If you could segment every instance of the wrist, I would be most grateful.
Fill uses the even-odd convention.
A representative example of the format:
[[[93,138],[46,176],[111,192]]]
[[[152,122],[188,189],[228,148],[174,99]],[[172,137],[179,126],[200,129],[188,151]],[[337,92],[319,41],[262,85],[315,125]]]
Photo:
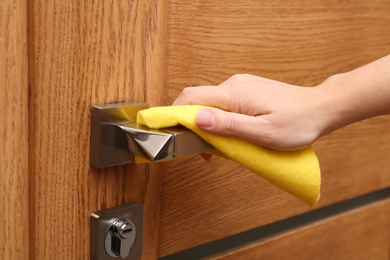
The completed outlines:
[[[388,72],[390,64],[390,55],[381,59],[351,71],[341,74],[334,75],[318,86],[318,89],[321,94],[321,100],[325,100],[325,104],[329,110],[327,115],[326,126],[323,131],[322,135],[325,135],[337,129],[362,120],[373,117],[386,114],[390,114],[390,75]]]
[[[345,74],[337,74],[332,76],[327,79],[322,83],[315,88],[317,93],[316,100],[316,107],[318,114],[320,128],[320,132],[319,136],[324,136],[329,134],[336,130],[345,126],[351,123],[350,114],[350,109],[344,99],[343,94],[341,90],[343,89],[342,85],[344,80]]]

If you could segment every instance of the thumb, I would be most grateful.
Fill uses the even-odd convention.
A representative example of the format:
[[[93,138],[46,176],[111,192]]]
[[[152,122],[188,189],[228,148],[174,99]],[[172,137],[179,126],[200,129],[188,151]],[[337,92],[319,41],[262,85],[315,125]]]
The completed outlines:
[[[237,137],[241,139],[252,139],[253,132],[254,128],[255,118],[253,117],[241,114],[230,112],[214,109],[209,109],[205,108],[198,111],[196,115],[196,123],[198,127],[206,131],[217,135]]]

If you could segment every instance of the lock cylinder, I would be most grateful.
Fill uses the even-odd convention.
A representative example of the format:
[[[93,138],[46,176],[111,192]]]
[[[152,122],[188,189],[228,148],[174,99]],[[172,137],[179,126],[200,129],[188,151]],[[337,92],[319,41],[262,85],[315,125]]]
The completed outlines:
[[[109,228],[106,235],[105,240],[105,249],[108,255],[115,257],[119,257],[125,260],[129,254],[130,250],[134,243],[136,236],[136,229],[134,223],[128,218],[121,218],[113,223]]]
[[[104,210],[91,214],[91,259],[96,260],[124,259],[131,260],[141,258],[142,254],[143,215],[142,205],[135,202],[132,202],[127,204]]]

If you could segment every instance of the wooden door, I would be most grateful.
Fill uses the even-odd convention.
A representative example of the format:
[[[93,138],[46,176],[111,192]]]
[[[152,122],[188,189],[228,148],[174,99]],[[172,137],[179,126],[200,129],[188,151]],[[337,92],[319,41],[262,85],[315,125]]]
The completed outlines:
[[[336,230],[349,230],[340,243],[323,243],[326,256],[344,255],[342,259],[353,259],[370,242],[376,259],[389,259],[389,222],[383,212],[389,209],[390,166],[388,160],[390,149],[390,118],[385,115],[346,127],[318,141],[314,146],[320,161],[323,179],[321,200],[315,208],[311,208],[231,161],[217,157],[207,164],[198,156],[175,161],[141,165],[131,164],[99,170],[89,167],[91,105],[146,100],[151,106],[170,105],[185,86],[215,85],[238,73],[249,73],[303,86],[314,86],[333,74],[348,71],[390,53],[390,3],[385,0],[364,1],[278,1],[232,0],[222,1],[194,0],[68,1],[32,1],[2,0],[0,4],[1,34],[1,78],[5,79],[0,92],[0,116],[4,123],[0,133],[1,152],[0,179],[1,190],[0,241],[4,241],[0,253],[1,259],[89,259],[89,217],[92,212],[133,201],[143,204],[144,218],[143,259],[187,259],[179,252],[188,252],[194,256],[205,248],[213,249],[207,258],[258,259],[260,251],[270,259],[279,259],[284,255],[272,248],[286,247],[295,248],[294,241],[310,242],[329,227],[331,231],[318,242],[334,240]],[[263,237],[264,243],[255,240],[231,246],[224,239],[263,227],[280,227],[280,221],[292,221],[301,214],[308,219],[300,228],[284,230],[272,237]],[[330,218],[309,218],[316,209],[333,211]],[[308,258],[319,245],[312,242],[304,258]],[[354,218],[370,224],[353,231],[358,222]],[[224,244],[215,251],[214,241]],[[353,241],[348,248],[341,242],[348,240]]]

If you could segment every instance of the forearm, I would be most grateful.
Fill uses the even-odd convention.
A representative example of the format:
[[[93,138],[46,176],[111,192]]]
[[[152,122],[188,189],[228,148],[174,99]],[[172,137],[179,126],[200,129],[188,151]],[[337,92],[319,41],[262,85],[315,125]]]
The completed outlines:
[[[325,135],[337,129],[361,120],[379,115],[390,114],[390,55],[352,71],[345,73],[333,76],[318,87],[319,93],[322,96],[323,104],[324,117],[326,122],[322,135]]]

